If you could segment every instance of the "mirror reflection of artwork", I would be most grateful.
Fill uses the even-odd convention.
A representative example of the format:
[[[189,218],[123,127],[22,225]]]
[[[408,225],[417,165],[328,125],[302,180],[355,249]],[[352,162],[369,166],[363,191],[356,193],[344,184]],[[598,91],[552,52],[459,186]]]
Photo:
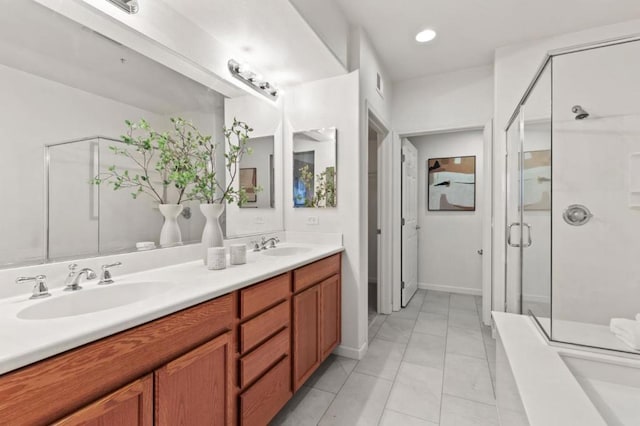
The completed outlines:
[[[551,206],[551,150],[540,150],[538,151],[532,151],[524,152],[523,177],[523,190],[524,210],[550,210]]]
[[[274,170],[273,166],[274,144],[274,136],[251,137],[247,142],[247,146],[252,154],[243,156],[240,165],[239,186],[245,190],[247,197],[247,202],[240,208],[273,208],[275,195],[274,190]]]
[[[427,160],[428,174],[427,182],[428,192],[428,211],[475,211],[475,180],[476,160],[476,156],[436,158]]]
[[[257,195],[256,191],[257,183],[257,168],[240,168],[240,179],[239,183],[241,189],[244,189],[247,196],[247,202],[251,203],[255,203],[257,200]]]
[[[329,128],[293,133],[293,197],[294,207],[328,208],[337,206],[337,192],[336,187],[337,183],[336,164],[336,128]]]

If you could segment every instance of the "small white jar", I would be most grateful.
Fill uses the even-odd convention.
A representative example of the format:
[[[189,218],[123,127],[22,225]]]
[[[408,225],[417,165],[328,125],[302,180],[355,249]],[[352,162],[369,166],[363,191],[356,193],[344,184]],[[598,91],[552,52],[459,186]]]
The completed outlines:
[[[246,263],[246,256],[247,248],[245,244],[234,244],[230,246],[230,263],[233,265],[241,265]]]
[[[213,270],[220,270],[226,268],[226,249],[223,247],[210,247],[207,251],[207,265],[208,269]]]

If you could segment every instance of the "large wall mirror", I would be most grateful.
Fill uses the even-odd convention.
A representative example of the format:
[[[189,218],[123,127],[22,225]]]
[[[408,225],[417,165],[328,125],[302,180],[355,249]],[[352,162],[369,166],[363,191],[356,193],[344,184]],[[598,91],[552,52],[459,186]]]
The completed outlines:
[[[275,102],[257,96],[247,95],[241,97],[225,99],[225,126],[230,127],[235,119],[246,123],[252,130],[247,141],[248,153],[243,156],[239,164],[239,177],[233,185],[245,189],[247,201],[241,206],[234,204],[227,204],[226,226],[228,238],[284,230],[282,187],[283,183],[282,165],[283,159],[283,134],[282,130],[283,116],[282,100]]]
[[[158,241],[163,219],[154,200],[140,196],[134,200],[128,190],[115,191],[108,185],[92,185],[91,180],[96,174],[121,161],[109,147],[121,145],[121,136],[127,132],[125,120],[137,121],[144,118],[158,132],[171,129],[171,117],[180,117],[193,122],[200,132],[223,142],[223,96],[209,88],[32,1],[5,2],[0,19],[0,107],[2,135],[0,141],[0,193],[4,200],[11,200],[0,211],[0,267],[135,250],[137,241]],[[183,242],[199,242],[205,221],[195,202],[187,202],[185,212],[179,219]]]
[[[297,208],[329,208],[337,206],[337,172],[336,155],[337,133],[336,127],[296,132],[293,135],[293,206]]]

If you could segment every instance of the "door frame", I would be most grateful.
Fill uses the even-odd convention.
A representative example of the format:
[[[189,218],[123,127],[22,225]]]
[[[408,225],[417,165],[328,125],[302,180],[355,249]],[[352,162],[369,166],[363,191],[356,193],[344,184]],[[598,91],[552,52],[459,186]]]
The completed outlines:
[[[493,230],[494,218],[493,199],[494,195],[493,191],[494,145],[495,134],[493,130],[493,118],[486,123],[454,127],[436,128],[420,130],[413,129],[406,131],[394,131],[394,139],[393,153],[387,161],[393,161],[392,187],[400,189],[402,184],[401,171],[402,138],[409,138],[417,136],[431,135],[471,131],[478,131],[484,134],[485,128],[489,127],[491,135],[490,139],[483,138],[483,148],[485,189],[483,195],[483,203],[482,248],[483,252],[482,265],[482,295],[483,299],[482,310],[482,319],[485,325],[491,325],[491,312],[493,308],[493,281],[494,277],[493,270]],[[399,253],[401,245],[401,233],[396,231],[393,245],[396,249],[393,254],[394,274],[394,282],[398,284],[393,286],[393,307],[394,311],[400,310],[401,280],[401,270],[402,260]],[[394,201],[394,223],[401,224],[401,212],[400,195]],[[401,227],[396,228],[401,232]]]
[[[378,172],[377,176],[378,224],[381,231],[378,238],[377,293],[377,313],[390,314],[393,310],[394,301],[393,296],[393,245],[393,214],[394,210],[392,201],[393,195],[393,183],[390,157],[393,150],[393,135],[388,126],[380,117],[369,102],[366,102],[366,125],[365,133],[368,144],[369,126],[378,134]],[[363,174],[367,176],[367,180],[362,180],[367,183],[369,167],[367,159]],[[368,278],[367,281],[367,296],[364,300],[368,300]],[[364,206],[368,205],[368,196]],[[369,247],[365,243],[362,247]],[[368,227],[368,214],[366,222]],[[366,194],[367,190],[362,192]]]

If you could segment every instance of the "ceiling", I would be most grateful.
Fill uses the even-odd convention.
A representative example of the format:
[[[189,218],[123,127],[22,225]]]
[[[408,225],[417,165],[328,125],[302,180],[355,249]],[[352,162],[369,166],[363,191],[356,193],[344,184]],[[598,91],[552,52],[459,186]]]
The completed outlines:
[[[386,0],[336,0],[351,22],[362,27],[368,35],[394,81],[477,66],[488,65],[493,62],[494,51],[497,47],[623,21],[640,17],[640,1],[636,0],[457,0],[447,1],[425,0],[402,0],[393,2]],[[417,32],[425,28],[434,28],[439,35],[432,43],[421,45],[413,40]]]
[[[271,0],[267,2],[263,0],[187,0],[173,1],[165,0],[167,5],[193,22],[236,53],[236,60],[247,63],[251,68],[261,74],[268,81],[280,87],[285,87],[338,75],[344,73],[345,69],[308,25],[288,0]]]
[[[104,37],[34,2],[20,2],[6,2],[0,18],[0,63],[11,67],[91,93],[160,114],[168,114],[185,111],[196,111],[211,112],[221,108],[223,100],[222,95],[122,45]]]

